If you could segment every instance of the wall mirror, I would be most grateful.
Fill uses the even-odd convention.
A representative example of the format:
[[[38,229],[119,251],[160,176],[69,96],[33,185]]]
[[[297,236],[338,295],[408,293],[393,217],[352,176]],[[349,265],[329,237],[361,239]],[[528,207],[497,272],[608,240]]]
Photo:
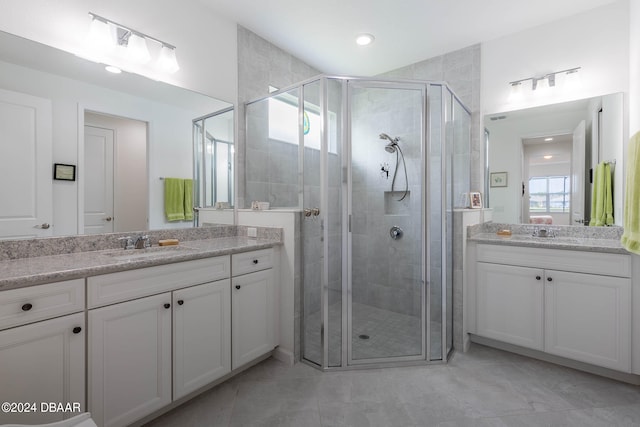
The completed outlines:
[[[485,189],[488,194],[489,207],[493,209],[493,221],[504,223],[536,223],[558,225],[588,225],[591,213],[592,176],[597,164],[607,161],[611,166],[614,216],[616,225],[622,225],[623,193],[624,108],[622,92],[586,99],[484,116],[485,135],[488,146],[488,166]]]
[[[193,178],[193,119],[231,107],[230,103],[164,83],[126,72],[117,75],[107,73],[103,64],[91,62],[51,47],[0,31],[0,136],[3,142],[0,147],[0,186],[3,196],[11,198],[14,202],[0,206],[0,238],[28,238],[100,232],[192,227],[193,221],[168,222],[165,218],[163,177]],[[69,164],[77,167],[76,181],[53,180],[53,163]],[[232,195],[231,173],[227,187]],[[110,128],[110,135],[105,136],[104,130]]]

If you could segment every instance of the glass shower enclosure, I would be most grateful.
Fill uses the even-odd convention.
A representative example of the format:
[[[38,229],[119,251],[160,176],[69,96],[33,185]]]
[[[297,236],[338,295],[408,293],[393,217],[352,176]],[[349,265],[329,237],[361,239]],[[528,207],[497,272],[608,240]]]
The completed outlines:
[[[270,200],[272,207],[294,207],[300,211],[300,354],[302,360],[326,370],[367,366],[438,361],[445,361],[452,350],[453,268],[453,208],[465,206],[470,184],[470,113],[444,82],[393,80],[322,76],[279,91],[246,105],[247,165],[245,189],[245,200]],[[265,165],[251,165],[260,158],[268,160]]]

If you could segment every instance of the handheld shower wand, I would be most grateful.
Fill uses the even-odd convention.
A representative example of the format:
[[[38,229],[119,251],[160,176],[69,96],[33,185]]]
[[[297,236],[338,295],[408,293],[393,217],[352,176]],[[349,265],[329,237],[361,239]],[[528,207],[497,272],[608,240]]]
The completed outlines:
[[[405,190],[403,195],[398,201],[404,200],[408,193],[408,179],[405,160],[401,149],[398,143],[401,139],[399,137],[393,138],[385,133],[380,133],[379,136],[380,139],[388,140],[390,142],[385,146],[385,150],[389,153],[396,153],[396,165],[392,181],[391,191],[394,191],[394,186],[398,168],[399,164],[400,156],[402,157],[402,160],[405,177]]]

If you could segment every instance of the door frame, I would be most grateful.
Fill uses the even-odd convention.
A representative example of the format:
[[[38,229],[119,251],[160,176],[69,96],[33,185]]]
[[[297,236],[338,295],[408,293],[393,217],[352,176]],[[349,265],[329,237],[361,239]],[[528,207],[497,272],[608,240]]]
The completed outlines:
[[[343,184],[346,188],[347,208],[344,212],[343,223],[346,227],[346,246],[342,252],[347,254],[346,269],[346,278],[343,270],[343,302],[346,301],[346,307],[343,303],[343,311],[342,334],[344,343],[346,337],[347,347],[342,350],[347,352],[347,357],[343,359],[343,367],[363,365],[374,367],[391,363],[428,360],[430,353],[430,343],[429,339],[430,321],[427,315],[429,298],[427,282],[428,256],[428,248],[426,236],[428,225],[426,215],[428,204],[426,193],[426,167],[427,153],[426,146],[428,127],[427,114],[429,85],[425,83],[367,80],[347,79],[345,93],[346,101],[344,111],[345,118],[344,127],[346,134],[345,152],[343,156],[343,167],[347,172],[346,180]],[[360,88],[391,89],[421,91],[421,159],[423,166],[421,170],[421,189],[420,194],[422,198],[421,227],[422,244],[421,265],[421,283],[421,351],[419,355],[353,359],[353,295],[352,268],[353,264],[351,219],[353,214],[352,137],[352,101],[354,88]],[[346,310],[346,319],[343,317]],[[445,157],[443,152],[443,162]]]

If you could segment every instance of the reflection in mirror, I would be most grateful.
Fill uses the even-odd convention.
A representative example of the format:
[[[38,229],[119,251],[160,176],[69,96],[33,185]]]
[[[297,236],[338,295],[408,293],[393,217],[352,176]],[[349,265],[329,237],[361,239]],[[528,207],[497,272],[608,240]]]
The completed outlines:
[[[623,95],[619,93],[604,96],[528,109],[488,115],[485,119],[488,159],[488,169],[486,186],[488,206],[493,209],[493,221],[504,223],[537,223],[559,225],[589,225],[592,207],[592,176],[598,163],[606,162],[611,165],[613,212],[616,226],[622,224],[623,170]]]
[[[66,52],[0,31],[0,117],[5,117],[0,124],[0,172],[0,187],[15,203],[0,205],[0,238],[27,238],[95,232],[113,226],[115,231],[192,227],[192,222],[169,223],[164,216],[163,177],[191,178],[193,174],[192,151],[192,122],[194,118],[229,107],[229,103],[137,75],[125,73],[115,75],[105,72],[104,65],[84,60]],[[131,196],[134,202],[113,202],[113,215],[109,214],[103,194],[98,202],[91,186],[95,184],[97,167],[88,158],[97,147],[87,146],[93,136],[85,136],[85,124],[97,128],[108,128],[112,125],[97,124],[89,114],[137,122],[146,129],[144,152],[128,158],[133,161],[123,165],[115,150],[112,189],[136,186],[140,191]],[[53,180],[52,163],[75,165],[77,173],[75,180]],[[97,206],[101,212],[100,223],[92,224],[85,214],[90,212]],[[124,135],[115,130],[114,145],[124,141]],[[136,222],[127,227],[123,218],[137,216]],[[136,210],[118,212],[118,207]],[[131,173],[120,173],[119,169]]]
[[[234,112],[233,107],[193,120],[195,184],[196,193],[194,202],[201,214],[203,208],[214,208],[218,210],[227,210],[226,213],[216,215],[215,222],[232,223],[232,209],[234,205],[234,156],[235,152],[234,143]],[[198,216],[198,220],[205,219]]]

